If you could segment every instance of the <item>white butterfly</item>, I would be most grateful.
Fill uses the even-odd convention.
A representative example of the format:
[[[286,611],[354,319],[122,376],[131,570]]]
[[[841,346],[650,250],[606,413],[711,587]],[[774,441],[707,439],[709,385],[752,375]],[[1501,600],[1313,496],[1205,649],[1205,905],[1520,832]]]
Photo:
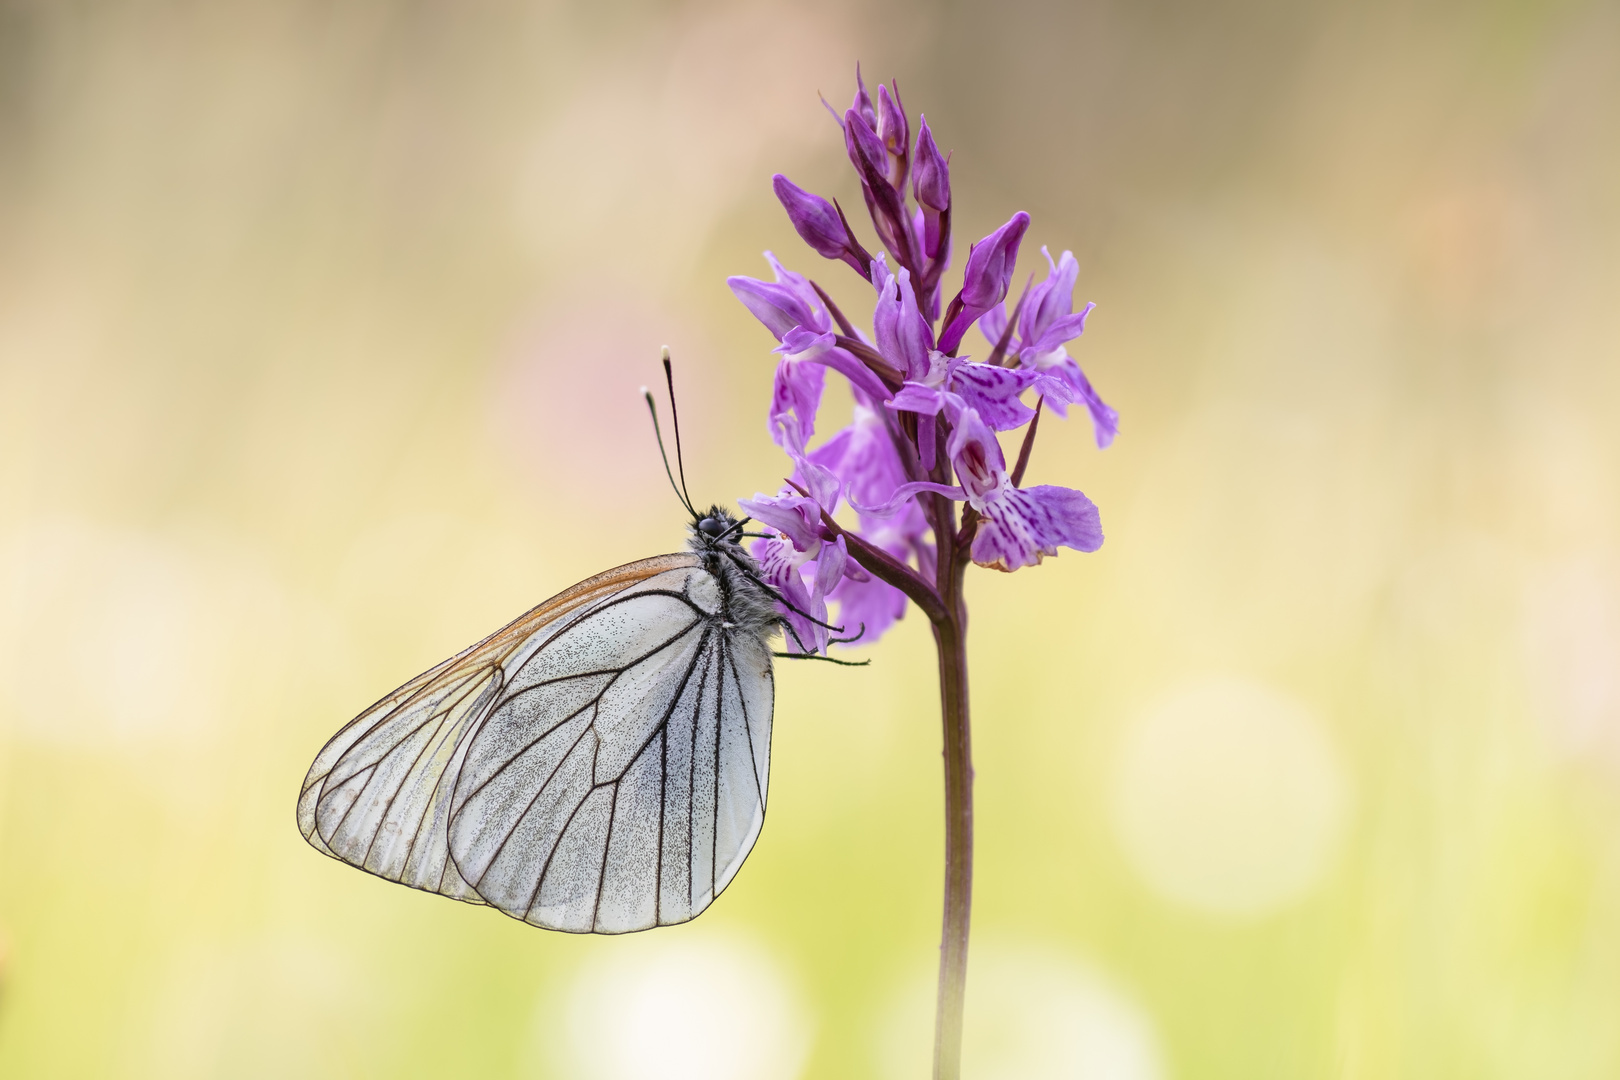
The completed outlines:
[[[782,621],[752,559],[733,538],[742,525],[717,506],[693,523],[689,552],[642,559],[583,581],[399,688],[352,721],[321,750],[303,783],[297,817],[305,839],[322,852],[389,880],[499,910],[536,926],[574,932],[621,933],[687,921],[702,912],[730,882],[758,838],[765,812],[773,705],[772,636]]]

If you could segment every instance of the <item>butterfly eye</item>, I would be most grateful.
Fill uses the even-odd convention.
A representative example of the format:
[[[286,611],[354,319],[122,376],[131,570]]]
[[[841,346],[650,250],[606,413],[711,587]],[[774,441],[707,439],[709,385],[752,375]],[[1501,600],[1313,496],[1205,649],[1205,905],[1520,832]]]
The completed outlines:
[[[727,522],[714,517],[705,517],[699,522],[697,527],[700,532],[709,537],[717,537],[726,532],[729,526]]]

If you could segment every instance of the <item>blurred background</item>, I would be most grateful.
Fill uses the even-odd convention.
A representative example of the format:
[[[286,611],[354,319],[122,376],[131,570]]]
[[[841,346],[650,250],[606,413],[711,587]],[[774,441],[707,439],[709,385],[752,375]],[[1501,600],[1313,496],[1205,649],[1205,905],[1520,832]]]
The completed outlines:
[[[1100,505],[1108,543],[1019,574],[970,576],[979,838],[967,1063],[972,1079],[1614,1078],[1620,1064],[1620,137],[1620,5],[1577,1],[1460,3],[1004,3],[2,2],[0,29],[0,1075],[19,1077],[923,1078],[927,1073],[942,871],[941,774],[931,638],[915,613],[873,649],[866,670],[800,665],[779,672],[771,816],[748,866],[714,909],[692,925],[622,939],[572,938],[374,880],[317,854],[296,834],[293,799],[313,754],[348,718],[386,691],[582,576],[683,543],[637,392],[673,347],[694,494],[724,501],[776,488],[785,464],[764,433],[774,344],[725,289],[727,273],[765,274],[765,247],[864,306],[861,282],[800,246],[769,190],[770,173],[860,203],[819,91],[844,108],[858,59],[872,83],[894,76],[953,156],[959,250],[1021,208],[1034,215],[1018,277],[1067,247],[1083,267],[1076,299],[1099,304],[1075,353],[1123,419],[1120,441],[1099,453],[1084,421],[1043,425],[1030,480],[1080,486]]]

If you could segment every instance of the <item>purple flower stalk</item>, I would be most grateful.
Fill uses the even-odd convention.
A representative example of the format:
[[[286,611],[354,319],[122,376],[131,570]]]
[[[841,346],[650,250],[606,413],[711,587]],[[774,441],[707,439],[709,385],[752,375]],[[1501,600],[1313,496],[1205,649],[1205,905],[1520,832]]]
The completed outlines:
[[[1049,264],[1045,281],[1027,285],[1010,314],[1006,305],[1030,217],[1021,211],[970,248],[959,289],[940,316],[941,284],[951,259],[951,166],[921,115],[914,136],[897,88],[879,84],[875,101],[857,72],[857,93],[838,121],[880,251],[870,255],[839,205],[775,175],[773,187],[799,236],[820,256],[851,266],[876,294],[868,333],[853,325],[819,286],[767,255],[772,281],[732,276],[727,284],[780,344],[767,427],[790,461],[790,475],[779,493],[742,500],[741,506],[772,533],[753,547],[765,579],[785,597],[790,653],[823,654],[833,645],[875,641],[914,603],[930,621],[939,651],[946,790],[946,879],[934,1075],[942,1080],[958,1077],[971,892],[972,790],[963,582],[970,563],[1010,572],[1035,565],[1063,549],[1094,552],[1104,540],[1096,506],[1080,491],[1055,485],[1022,486],[1043,407],[1065,418],[1068,405],[1085,405],[1101,448],[1117,435],[1117,413],[1104,403],[1067,349],[1083,331],[1093,305],[1073,310],[1078,264],[1069,251]],[[856,400],[852,423],[812,447],[828,370],[846,379]],[[991,347],[981,360],[958,354],[968,330],[977,324]],[[1017,460],[1010,470],[996,433],[1023,430]]]

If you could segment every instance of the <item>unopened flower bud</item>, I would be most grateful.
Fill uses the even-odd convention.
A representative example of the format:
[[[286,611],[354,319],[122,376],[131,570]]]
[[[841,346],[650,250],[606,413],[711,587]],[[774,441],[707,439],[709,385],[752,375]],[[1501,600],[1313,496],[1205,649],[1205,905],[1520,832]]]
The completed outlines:
[[[851,233],[848,226],[835,205],[823,198],[800,188],[780,173],[773,177],[773,188],[799,235],[816,252],[826,258],[845,261],[864,278],[868,276],[871,257],[864,247]]]
[[[888,153],[897,158],[904,158],[907,153],[909,138],[909,125],[903,109],[897,104],[898,90],[893,97],[885,85],[880,84],[878,95],[878,121],[876,129]]]
[[[946,312],[947,324],[939,339],[939,349],[953,355],[967,330],[978,318],[1005,299],[1016,263],[1019,245],[1030,221],[1029,215],[1021,210],[1001,227],[974,245],[965,268],[963,287]]]
[[[868,93],[861,75],[859,64],[857,62],[857,91],[852,103],[851,110],[861,116],[870,127],[876,128],[878,121],[871,97]]]
[[[1005,224],[974,246],[965,268],[961,299],[964,308],[982,313],[1005,299],[1016,263],[1020,242],[1031,220],[1026,212],[1019,211]]]
[[[916,142],[913,171],[913,192],[919,205],[942,213],[950,207],[950,184],[948,160],[940,153],[924,117],[920,117],[920,125]]]
[[[888,173],[888,155],[883,142],[869,122],[857,111],[852,109],[845,113],[846,148],[851,161],[864,180],[869,177],[886,178]]]
[[[842,258],[847,250],[847,232],[834,206],[826,199],[801,189],[782,174],[773,176],[773,190],[784,207],[795,229],[804,241],[819,254],[830,259]]]

